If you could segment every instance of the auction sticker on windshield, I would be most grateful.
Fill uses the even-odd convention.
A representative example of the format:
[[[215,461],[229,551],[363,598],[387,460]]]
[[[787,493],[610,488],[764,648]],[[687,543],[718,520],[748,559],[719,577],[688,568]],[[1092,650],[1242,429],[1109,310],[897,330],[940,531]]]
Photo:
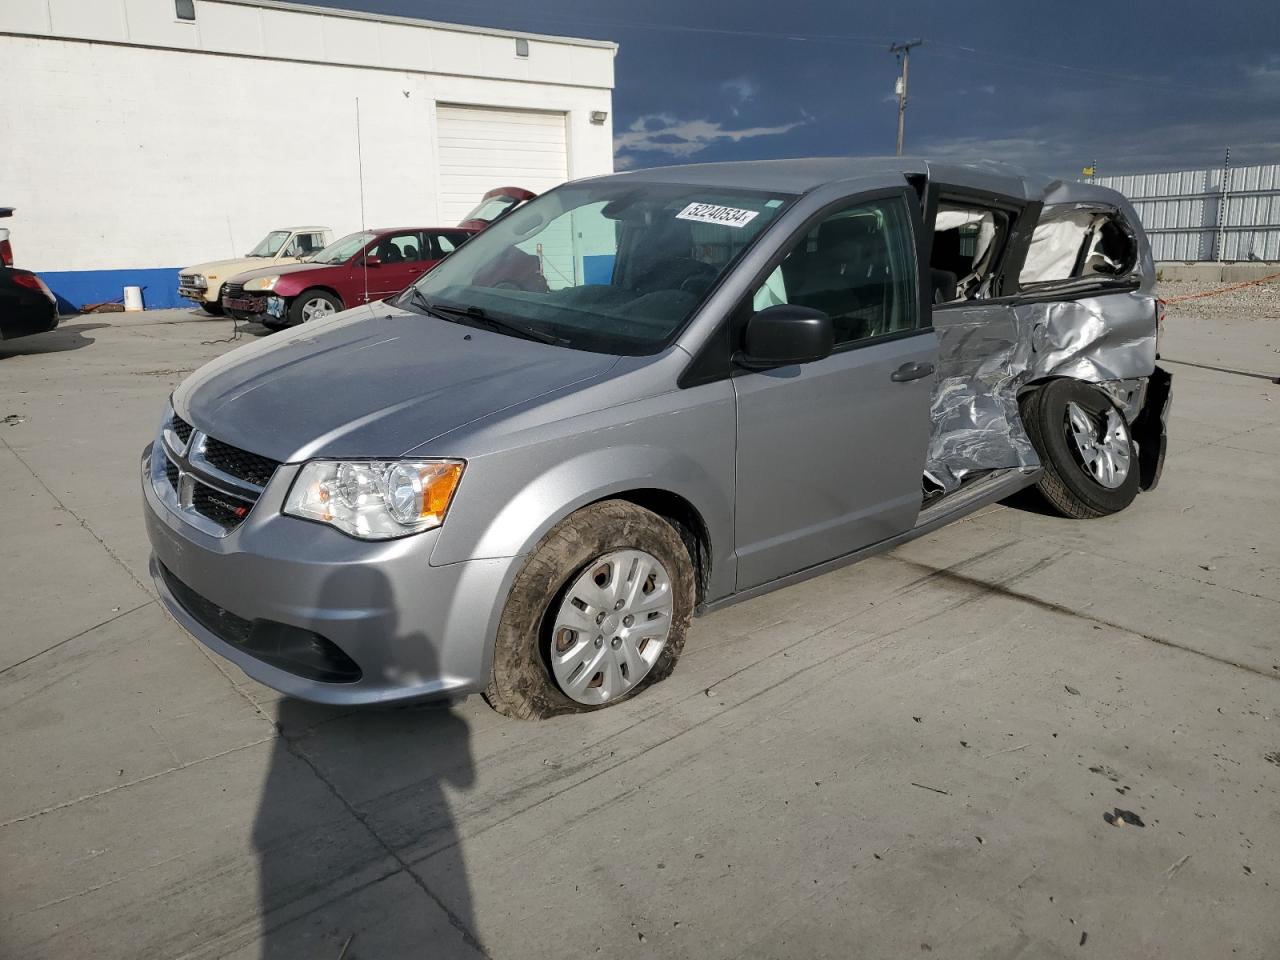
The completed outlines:
[[[759,212],[743,209],[695,202],[690,204],[676,215],[677,219],[716,224],[737,228],[742,228],[757,216]]]

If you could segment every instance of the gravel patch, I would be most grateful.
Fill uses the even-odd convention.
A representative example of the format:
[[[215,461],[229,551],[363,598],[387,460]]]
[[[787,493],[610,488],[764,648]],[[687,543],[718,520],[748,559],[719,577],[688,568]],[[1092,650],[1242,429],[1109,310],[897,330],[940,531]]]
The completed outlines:
[[[1273,321],[1280,320],[1280,278],[1268,282],[1235,289],[1213,296],[1177,302],[1176,298],[1202,294],[1230,285],[1215,281],[1185,280],[1160,281],[1156,287],[1157,295],[1167,300],[1176,300],[1168,305],[1168,316],[1247,322],[1261,320]]]

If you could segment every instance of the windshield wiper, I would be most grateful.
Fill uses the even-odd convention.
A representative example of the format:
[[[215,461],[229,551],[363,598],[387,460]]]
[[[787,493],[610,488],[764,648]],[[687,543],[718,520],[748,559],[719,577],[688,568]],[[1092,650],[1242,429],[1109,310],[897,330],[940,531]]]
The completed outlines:
[[[558,345],[565,344],[566,340],[544,332],[488,314],[483,308],[473,305],[458,307],[430,302],[416,286],[410,288],[408,299],[412,303],[446,321],[467,324],[483,324],[495,331],[546,344]]]

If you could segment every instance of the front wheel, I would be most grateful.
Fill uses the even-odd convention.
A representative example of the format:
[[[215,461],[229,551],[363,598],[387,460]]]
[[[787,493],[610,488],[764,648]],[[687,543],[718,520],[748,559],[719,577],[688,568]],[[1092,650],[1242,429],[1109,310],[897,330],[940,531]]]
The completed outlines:
[[[288,313],[290,323],[294,325],[325,318],[344,309],[342,302],[337,296],[327,291],[316,289],[308,289],[295,298],[289,306]]]
[[[1037,486],[1044,499],[1062,515],[1080,520],[1111,515],[1127,507],[1137,495],[1140,481],[1137,454],[1128,423],[1119,409],[1100,388],[1074,379],[1059,379],[1023,396],[1020,401],[1022,421],[1043,463],[1043,475]]]
[[[223,316],[224,310],[220,302],[203,301],[200,305],[203,310],[208,314],[214,316]]]
[[[695,600],[694,572],[691,557],[678,531],[661,517],[629,502],[613,500],[590,505],[563,520],[543,538],[515,580],[497,631],[492,678],[483,695],[496,711],[520,719],[537,719],[607,707],[670,675],[682,651]]]

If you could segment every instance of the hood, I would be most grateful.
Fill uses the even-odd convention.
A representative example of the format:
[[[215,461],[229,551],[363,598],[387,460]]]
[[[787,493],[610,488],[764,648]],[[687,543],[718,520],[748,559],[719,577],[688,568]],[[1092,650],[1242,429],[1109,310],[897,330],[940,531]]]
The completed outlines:
[[[452,323],[379,303],[362,307],[242,347],[200,368],[180,385],[172,398],[179,414],[207,434],[246,450],[288,463],[316,457],[392,458],[475,420],[609,371],[619,358],[533,342]]]
[[[185,274],[198,273],[207,277],[211,274],[221,280],[227,279],[234,275],[247,270],[251,270],[266,264],[279,263],[268,258],[252,257],[242,257],[206,262],[182,268],[179,272]],[[292,263],[292,259],[285,261]]]
[[[267,261],[267,265],[257,265],[261,262],[255,257],[250,263],[249,267],[242,268],[233,275],[236,280],[242,282],[251,279],[264,276],[280,276],[333,266],[329,264],[318,264],[307,262],[300,262],[293,258],[285,258],[274,261]]]

